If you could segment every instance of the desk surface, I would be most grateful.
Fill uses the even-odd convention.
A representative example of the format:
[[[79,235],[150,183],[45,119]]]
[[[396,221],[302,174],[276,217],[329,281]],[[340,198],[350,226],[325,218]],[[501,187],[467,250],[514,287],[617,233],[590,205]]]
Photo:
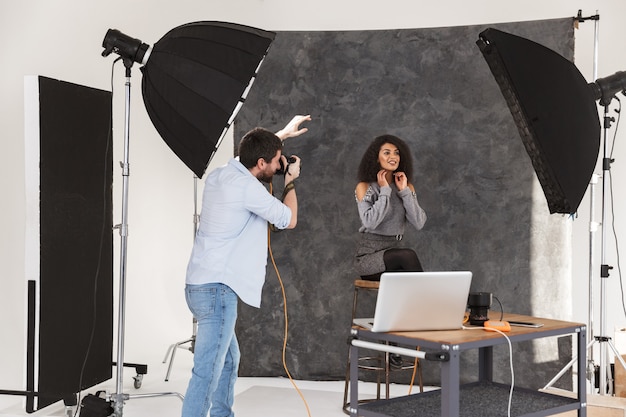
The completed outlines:
[[[488,331],[481,327],[476,326],[469,330],[465,329],[453,330],[426,331],[410,332],[390,332],[386,334],[404,338],[422,340],[444,345],[460,345],[492,339],[503,338],[500,333],[493,331]],[[559,334],[573,332],[578,328],[586,325],[579,323],[534,317],[530,316],[509,313],[504,315],[503,320],[522,321],[529,322],[542,323],[543,327],[537,328],[511,326],[511,331],[505,333],[508,337],[515,338],[519,336],[532,335],[538,336],[538,333],[549,333],[553,332]],[[499,319],[499,314],[494,314],[493,319]]]

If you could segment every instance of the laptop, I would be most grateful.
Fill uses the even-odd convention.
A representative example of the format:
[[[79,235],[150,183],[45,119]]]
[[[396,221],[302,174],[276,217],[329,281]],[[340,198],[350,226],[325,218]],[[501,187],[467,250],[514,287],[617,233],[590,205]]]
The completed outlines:
[[[386,272],[381,275],[374,316],[373,318],[360,318],[354,319],[354,324],[375,332],[390,332],[461,329],[466,309],[472,276],[471,271],[444,271],[442,272]]]

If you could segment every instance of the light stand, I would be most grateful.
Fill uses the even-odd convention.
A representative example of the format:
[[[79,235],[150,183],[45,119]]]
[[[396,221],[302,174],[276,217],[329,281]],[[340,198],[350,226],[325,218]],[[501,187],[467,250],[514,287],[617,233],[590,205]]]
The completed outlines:
[[[152,394],[129,395],[123,393],[124,342],[125,338],[126,273],[127,269],[128,212],[128,189],[130,172],[129,165],[130,117],[131,69],[134,62],[146,61],[149,56],[149,46],[136,39],[130,38],[114,30],[109,30],[103,42],[104,51],[101,55],[108,56],[112,51],[121,55],[125,68],[125,114],[124,137],[124,160],[120,163],[122,170],[122,215],[121,224],[114,226],[120,231],[120,273],[118,309],[118,329],[116,373],[116,392],[106,399],[113,402],[114,417],[119,417],[123,416],[123,407],[126,400],[133,398],[142,398],[162,396],[177,396],[183,400],[182,394],[172,392]]]
[[[590,340],[594,340],[594,318],[595,314],[594,303],[594,285],[596,270],[596,240],[595,236],[598,229],[598,224],[595,220],[595,212],[596,188],[599,176],[593,173],[589,185],[590,216],[589,221],[589,258],[588,281],[588,311],[587,315],[588,321],[587,335]],[[597,10],[595,15],[588,17],[582,17],[582,10],[579,10],[575,19],[577,24],[590,20],[594,20],[593,80],[597,79],[598,75],[597,71],[598,65],[599,17]],[[587,344],[587,373],[586,378],[589,382],[591,389],[595,387],[595,376],[596,366],[595,366],[593,349],[594,341]],[[565,374],[565,373],[578,359],[576,354],[572,359],[544,388],[545,389],[550,387]]]
[[[589,189],[590,207],[589,230],[589,258],[588,281],[588,327],[587,332],[588,340],[593,340],[594,336],[594,319],[595,315],[594,302],[594,288],[596,265],[596,241],[595,236],[598,229],[598,224],[595,220],[595,191],[598,181],[598,175],[594,173],[591,178]],[[595,15],[588,18],[582,18],[582,10],[579,10],[576,20],[578,22],[584,22],[590,19],[594,21],[594,38],[593,61],[593,70],[592,79],[596,80],[598,76],[599,31],[599,15],[597,9]],[[595,372],[596,368],[594,358],[593,344],[589,344],[587,355],[587,379],[590,385],[589,392],[592,392],[595,387]]]
[[[587,333],[589,340],[593,340],[594,336],[593,328],[595,327],[594,322],[595,311],[594,306],[594,280],[596,268],[596,246],[595,235],[598,229],[598,224],[595,220],[595,195],[599,177],[595,172],[592,176],[589,187],[590,209],[589,232],[589,261],[588,296],[588,326]],[[589,382],[589,392],[595,388],[595,374],[596,368],[594,360],[594,356],[593,343],[589,343],[587,350],[587,373],[586,378]]]
[[[604,107],[604,155],[602,161],[603,176],[602,189],[603,196],[602,203],[602,230],[600,290],[600,322],[601,336],[594,336],[594,342],[602,343],[606,343],[611,349],[624,368],[626,369],[626,363],[616,348],[611,338],[607,336],[606,321],[607,314],[606,309],[606,280],[609,276],[609,271],[614,268],[606,263],[606,240],[607,236],[606,229],[607,214],[609,205],[607,199],[607,192],[609,177],[610,166],[613,161],[608,156],[608,135],[607,133],[611,122],[615,119],[608,117],[608,107],[612,98],[607,99],[603,97],[600,102]],[[599,378],[599,395],[607,395],[607,369],[609,365],[607,357],[607,349],[601,347],[600,351]],[[612,393],[612,389],[608,393]]]
[[[118,328],[116,374],[116,393],[112,396],[115,416],[121,416],[124,402],[123,383],[124,348],[125,326],[126,277],[127,257],[128,220],[128,188],[130,171],[129,168],[129,135],[130,115],[131,67],[133,62],[127,59],[123,59],[126,70],[125,95],[125,116],[124,139],[124,158],[121,164],[122,172],[122,215],[121,224],[114,227],[119,229],[120,237],[120,274],[118,308]]]
[[[623,94],[626,90],[626,72],[618,72],[613,75],[597,80],[593,83],[589,84],[593,91],[595,99],[604,107],[603,128],[602,189],[601,250],[600,283],[600,318],[599,323],[600,335],[593,336],[587,347],[588,351],[593,352],[593,347],[596,343],[600,343],[598,373],[598,386],[600,395],[612,394],[612,385],[607,389],[608,383],[607,370],[610,366],[607,354],[607,347],[611,349],[616,358],[626,370],[626,363],[615,346],[611,337],[607,336],[607,330],[606,281],[609,276],[609,271],[614,268],[606,263],[606,256],[607,222],[609,205],[607,192],[611,165],[613,161],[608,154],[608,133],[611,123],[614,119],[608,116],[608,108],[616,92],[622,91]],[[552,386],[577,359],[577,355],[547,384],[545,388]],[[590,358],[588,370],[588,376],[591,382],[595,374],[595,366]],[[590,321],[593,316],[593,310],[590,305]],[[590,281],[590,292],[593,286]],[[593,275],[592,270],[590,280]]]

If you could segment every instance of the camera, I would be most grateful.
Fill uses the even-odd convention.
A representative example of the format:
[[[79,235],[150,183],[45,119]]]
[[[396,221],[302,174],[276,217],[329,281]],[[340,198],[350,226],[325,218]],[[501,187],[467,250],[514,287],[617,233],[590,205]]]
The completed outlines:
[[[276,172],[276,174],[283,175],[285,175],[288,169],[289,165],[290,164],[296,162],[296,158],[292,156],[286,157],[287,161],[287,165],[285,166],[282,158],[281,157],[279,161],[280,163],[280,167]]]

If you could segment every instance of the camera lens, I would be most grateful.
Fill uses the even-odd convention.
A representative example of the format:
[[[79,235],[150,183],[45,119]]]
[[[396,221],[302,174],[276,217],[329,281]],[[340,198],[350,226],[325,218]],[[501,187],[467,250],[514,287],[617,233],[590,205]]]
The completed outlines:
[[[296,162],[296,158],[292,156],[288,157],[287,158],[287,165],[285,166],[282,158],[279,159],[280,167],[276,172],[277,173],[275,174],[284,175],[288,169],[289,165],[290,164]]]
[[[286,167],[285,166],[282,157],[279,161],[280,165],[280,167],[276,172],[276,174],[283,175],[284,175],[286,171]]]

